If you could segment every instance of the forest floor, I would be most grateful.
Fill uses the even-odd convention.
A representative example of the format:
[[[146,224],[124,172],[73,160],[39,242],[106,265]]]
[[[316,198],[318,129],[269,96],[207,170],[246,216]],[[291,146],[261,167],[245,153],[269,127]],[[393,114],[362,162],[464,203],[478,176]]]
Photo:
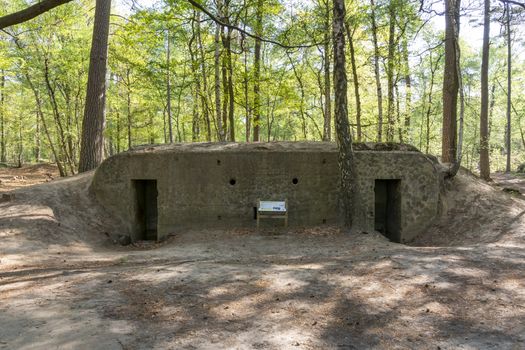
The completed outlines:
[[[440,349],[525,349],[525,202],[520,195],[504,192],[500,187],[487,184],[463,172],[446,185],[442,217],[410,246],[392,243],[377,233],[345,233],[332,226],[281,231],[231,230],[177,232],[162,244],[144,243],[123,247],[112,242],[120,226],[87,194],[91,173],[15,190],[11,180],[22,175],[29,182],[33,167],[26,173],[0,169],[1,191],[11,190],[5,198],[0,195],[0,349]],[[36,171],[43,174],[38,182],[46,182],[46,170]]]

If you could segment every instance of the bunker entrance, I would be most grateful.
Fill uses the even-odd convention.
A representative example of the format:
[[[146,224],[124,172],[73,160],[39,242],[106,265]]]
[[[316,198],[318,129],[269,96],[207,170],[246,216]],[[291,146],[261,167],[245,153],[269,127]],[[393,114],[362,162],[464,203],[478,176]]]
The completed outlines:
[[[400,180],[375,180],[375,230],[380,232],[393,242],[400,242],[401,232],[401,205]]]
[[[137,234],[135,238],[138,240],[157,240],[157,225],[158,215],[157,198],[158,194],[157,189],[157,180],[133,180],[133,185],[135,189],[136,197],[136,212]]]

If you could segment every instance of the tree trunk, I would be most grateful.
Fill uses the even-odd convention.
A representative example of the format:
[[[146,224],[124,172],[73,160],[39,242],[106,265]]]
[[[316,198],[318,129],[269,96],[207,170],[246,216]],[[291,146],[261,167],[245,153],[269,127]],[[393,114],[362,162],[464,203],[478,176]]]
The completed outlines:
[[[260,133],[261,111],[260,89],[261,73],[261,40],[256,38],[255,40],[254,63],[254,114],[253,137],[253,141],[256,142],[260,141]],[[257,36],[261,36],[263,31],[263,14],[262,10],[263,4],[263,0],[257,0],[256,17],[255,33]]]
[[[196,54],[193,47],[196,39],[196,30],[195,26],[196,22],[196,12],[194,9],[192,20],[192,35],[188,44],[188,48],[190,56],[191,72],[193,79],[194,94],[192,108],[192,142],[196,142],[200,140],[200,116],[198,103],[201,89],[199,73],[199,65],[197,61]]]
[[[221,60],[220,43],[220,38],[221,28],[217,23],[215,34],[215,48],[214,61],[215,95],[215,108],[216,120],[218,132],[218,137],[219,141],[225,141],[225,136],[224,127],[222,122],[221,107],[221,87],[220,64]]]
[[[202,90],[200,91],[201,97],[202,112],[206,128],[206,139],[209,143],[211,140],[211,124],[209,112],[210,109],[208,105],[208,80],[205,63],[205,53],[202,41],[201,33],[200,16],[200,12],[197,12],[196,16],[197,34],[197,42],[199,50],[200,58],[199,66],[201,74],[202,82]]]
[[[228,114],[229,116],[230,129],[229,127],[230,135],[230,141],[235,142],[235,132],[234,103],[235,103],[234,96],[233,70],[232,54],[231,49],[231,37],[232,29],[228,29],[227,52],[228,81],[229,108]]]
[[[32,81],[27,73],[25,73],[26,80],[27,80],[30,87],[34,95],[37,108],[37,113],[39,116],[42,123],[42,126],[50,147],[52,153],[58,168],[60,176],[63,177],[67,175],[67,174],[62,165],[60,161],[58,153],[54,145],[46,123],[42,109],[42,102],[39,95],[37,90]]]
[[[511,86],[511,81],[512,77],[511,66],[512,62],[511,55],[511,43],[510,20],[510,7],[508,2],[505,3],[505,8],[507,16],[506,21],[506,28],[507,50],[507,108],[506,115],[507,119],[506,132],[506,150],[507,154],[506,161],[506,171],[508,174],[511,170]]]
[[[360,95],[359,82],[357,72],[357,67],[355,57],[355,52],[353,38],[353,33],[351,32],[349,22],[346,26],[347,30],[348,38],[350,53],[351,64],[353,80],[355,100],[356,104],[356,124],[357,138],[357,142],[362,142],[361,112],[361,102]]]
[[[411,79],[409,62],[408,51],[408,44],[406,38],[403,41],[403,57],[404,63],[405,85],[406,89],[405,94],[405,107],[404,130],[404,142],[409,143],[411,142],[411,134],[410,129],[411,125],[412,101],[412,92],[411,87],[412,83]]]
[[[5,102],[5,85],[6,79],[4,70],[2,70],[0,80],[0,162],[6,163],[7,159],[6,144],[5,121],[5,112],[4,108]]]
[[[393,142],[394,138],[395,127],[395,123],[394,78],[394,71],[395,49],[396,48],[395,41],[395,30],[396,18],[395,7],[393,1],[390,1],[389,8],[389,29],[388,50],[387,73],[387,92],[388,96],[387,117],[388,124],[387,129],[387,142]]]
[[[167,101],[167,110],[169,137],[169,143],[173,143],[173,118],[172,114],[171,95],[171,40],[170,31],[168,28],[167,35],[167,46],[166,63],[166,67]]]
[[[229,50],[227,40],[227,36],[225,33],[226,28],[221,28],[221,34],[222,42],[224,50],[221,61],[222,79],[223,98],[222,105],[222,120],[225,136],[225,141],[228,136],[228,119],[229,121],[228,113],[229,99],[232,98],[229,94],[228,81],[228,71],[227,66],[228,62],[227,55],[224,53]]]
[[[58,104],[56,97],[55,91],[51,83],[49,73],[49,67],[48,60],[46,57],[44,60],[44,75],[46,86],[48,92],[49,98],[52,108],[57,133],[57,137],[59,140],[60,147],[59,150],[61,150],[65,157],[65,161],[69,167],[72,174],[74,174],[74,167],[69,154],[63,125],[62,124],[61,117]]]
[[[326,8],[325,16],[324,53],[324,61],[323,59],[324,67],[324,91],[325,103],[323,135],[323,141],[331,141],[331,121],[332,117],[331,96],[330,63],[330,0],[325,0],[325,4]]]
[[[250,99],[249,93],[248,64],[248,49],[244,47],[244,80],[243,84],[245,101],[245,141],[249,143],[251,140],[251,122]]]
[[[484,0],[484,30],[482,56],[481,77],[481,102],[480,125],[480,177],[488,181],[490,178],[489,148],[488,129],[488,113],[489,101],[488,78],[489,52],[490,28],[490,0]]]
[[[377,36],[377,29],[375,13],[375,7],[374,0],[370,0],[371,6],[371,12],[372,34],[374,49],[374,70],[376,85],[377,92],[378,110],[378,118],[377,141],[382,143],[383,122],[382,89],[380,77],[379,65],[379,61],[380,57]]]
[[[348,119],[347,83],[345,51],[345,17],[346,13],[344,0],[333,0],[333,30],[334,62],[335,121],[338,144],[339,155],[338,159],[341,175],[341,204],[344,222],[345,227],[351,228],[353,221],[353,207],[355,190],[356,172],[354,166],[354,157],[352,145],[352,139]]]
[[[430,116],[432,111],[433,103],[433,89],[435,77],[435,74],[442,56],[440,55],[434,63],[432,57],[432,52],[430,52],[430,65],[431,75],[429,92],[428,97],[428,104],[426,114],[426,142],[425,153],[429,154],[430,132]]]
[[[459,14],[460,0],[445,0],[446,21],[445,36],[445,62],[443,86],[443,117],[442,140],[442,162],[447,163],[456,163],[457,143],[457,102],[459,86],[456,60],[457,60],[456,44],[457,39],[456,35],[459,31]]]
[[[127,122],[128,150],[132,148],[132,127],[133,119],[132,121],[131,100],[131,89],[130,72],[130,68],[127,68],[126,71],[126,108]]]
[[[107,60],[111,0],[96,0],[95,17],[89,69],[87,89],[83,122],[80,157],[79,172],[84,172],[95,168],[102,162],[103,156],[103,134],[105,118],[106,90],[106,82]]]
[[[453,163],[448,174],[447,174],[449,178],[455,176],[459,170],[461,164],[463,151],[462,148],[463,140],[464,118],[465,102],[460,61],[459,31],[459,20],[460,0],[457,0],[457,19],[454,26],[452,27],[455,40],[454,39],[455,47],[455,63],[456,69],[459,97],[460,101],[459,124],[458,138],[457,142],[456,159]]]
[[[38,112],[37,111],[35,121],[36,125],[35,140],[34,154],[35,162],[39,163],[41,159],[41,137],[40,124],[40,120]]]

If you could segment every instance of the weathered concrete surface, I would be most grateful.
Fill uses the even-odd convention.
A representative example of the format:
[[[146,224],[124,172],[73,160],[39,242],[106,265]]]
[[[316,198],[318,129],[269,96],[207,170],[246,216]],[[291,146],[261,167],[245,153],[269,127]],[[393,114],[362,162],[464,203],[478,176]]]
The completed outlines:
[[[337,162],[337,150],[335,144],[319,142],[284,142],[280,143],[258,143],[252,144],[218,143],[177,144],[169,146],[145,147],[111,157],[98,168],[90,188],[99,201],[113,214],[125,222],[132,239],[137,239],[136,200],[132,180],[145,179],[157,179],[158,197],[158,238],[162,239],[171,233],[190,228],[255,226],[254,210],[258,199],[271,200],[289,199],[289,225],[297,226],[339,223],[338,198],[339,172]],[[374,188],[376,179],[401,179],[401,241],[409,241],[431,223],[438,211],[440,177],[435,160],[416,151],[375,151],[371,146],[355,153],[358,173],[355,224],[362,230],[374,230]]]

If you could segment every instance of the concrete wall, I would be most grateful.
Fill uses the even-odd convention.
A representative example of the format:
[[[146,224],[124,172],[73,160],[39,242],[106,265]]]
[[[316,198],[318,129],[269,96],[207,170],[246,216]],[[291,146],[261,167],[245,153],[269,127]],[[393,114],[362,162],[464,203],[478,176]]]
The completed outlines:
[[[138,179],[156,179],[158,188],[158,239],[187,228],[256,226],[253,210],[258,199],[275,200],[289,199],[289,223],[292,227],[339,223],[338,200],[339,172],[337,162],[337,151],[334,144],[317,142],[296,143],[259,143],[255,144],[215,143],[182,144],[144,148],[120,154],[107,159],[97,170],[90,189],[108,210],[125,222],[132,239],[136,238],[136,201],[132,181]],[[365,230],[374,230],[374,185],[376,179],[401,179],[401,240],[408,241],[428,226],[437,214],[439,193],[439,176],[435,168],[435,162],[419,152],[395,151],[367,151],[356,151],[358,182],[356,225]]]

